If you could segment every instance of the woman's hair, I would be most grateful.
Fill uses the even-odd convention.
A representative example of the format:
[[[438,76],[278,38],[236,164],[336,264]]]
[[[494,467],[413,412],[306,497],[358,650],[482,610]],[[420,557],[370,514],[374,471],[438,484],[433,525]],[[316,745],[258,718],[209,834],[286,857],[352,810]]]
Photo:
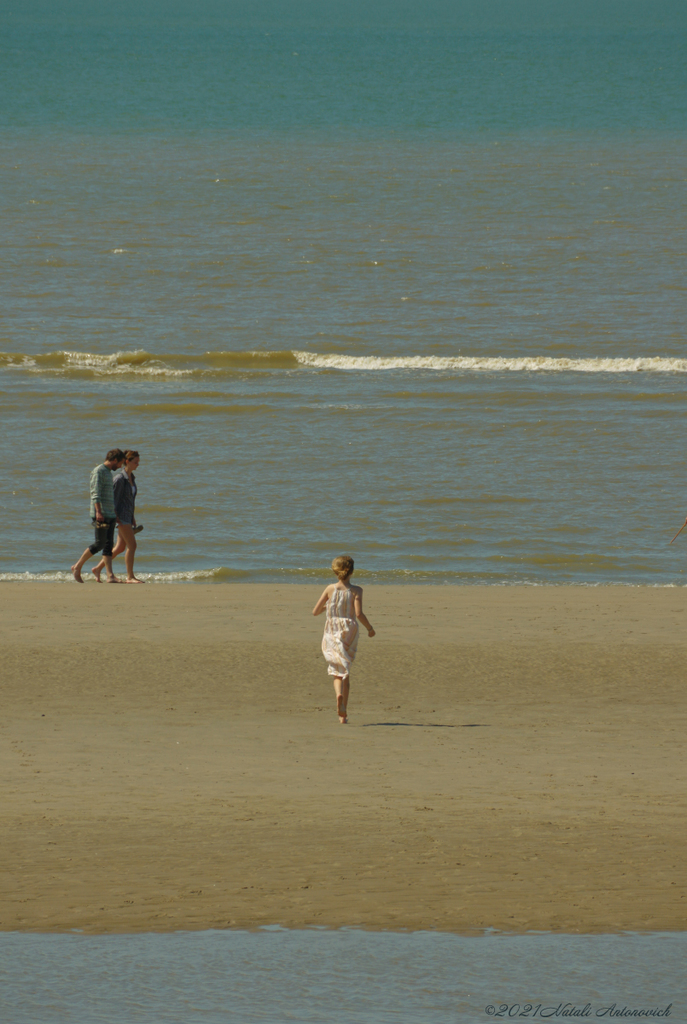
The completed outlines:
[[[332,569],[339,579],[343,580],[349,577],[354,572],[354,561],[352,557],[347,555],[342,555],[333,559],[332,564]]]
[[[125,455],[125,461],[128,462],[140,456],[139,455],[138,451],[132,450],[126,450]]]

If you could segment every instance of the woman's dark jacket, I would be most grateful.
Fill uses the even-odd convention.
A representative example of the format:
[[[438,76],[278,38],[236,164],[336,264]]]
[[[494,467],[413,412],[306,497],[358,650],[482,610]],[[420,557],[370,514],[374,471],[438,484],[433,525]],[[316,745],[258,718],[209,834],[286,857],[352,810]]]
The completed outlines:
[[[118,519],[126,524],[133,523],[135,512],[135,496],[132,484],[126,472],[122,469],[115,474],[113,481],[115,512]],[[132,478],[135,485],[135,480],[132,473]]]

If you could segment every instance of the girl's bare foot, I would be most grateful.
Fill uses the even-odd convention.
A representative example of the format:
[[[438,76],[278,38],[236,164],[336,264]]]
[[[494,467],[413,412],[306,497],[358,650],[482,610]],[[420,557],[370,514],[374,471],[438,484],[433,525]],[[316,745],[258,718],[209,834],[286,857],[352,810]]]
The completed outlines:
[[[116,576],[112,575],[113,576],[108,576],[106,582],[109,583],[118,583],[120,582],[118,578]]]
[[[144,583],[146,582],[135,577],[130,577],[132,578],[127,578],[126,583],[133,584],[133,583],[140,584]]]
[[[347,718],[346,709],[342,695],[337,695],[337,713],[339,718],[340,724],[347,724]]]
[[[71,569],[72,574],[76,582],[80,583],[84,582],[80,571],[75,564]]]
[[[97,582],[100,583],[101,581],[101,575],[102,569],[97,566],[93,567],[91,571],[95,577]]]

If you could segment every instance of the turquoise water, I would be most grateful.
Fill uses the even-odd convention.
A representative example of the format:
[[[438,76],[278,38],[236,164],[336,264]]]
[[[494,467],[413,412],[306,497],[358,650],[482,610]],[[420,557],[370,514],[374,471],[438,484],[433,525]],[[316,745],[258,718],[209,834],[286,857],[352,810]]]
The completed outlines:
[[[140,450],[138,568],[143,577],[160,581],[318,579],[336,551],[349,550],[370,579],[389,581],[682,584],[685,546],[667,544],[686,513],[681,425],[685,410],[686,9],[678,3],[494,3],[480,4],[135,4],[25,3],[0,12],[0,162],[4,252],[0,337],[1,579],[63,578],[90,539],[87,486],[90,470],[114,444]]]
[[[192,6],[189,2],[86,3],[69,0],[58,5],[33,1],[7,6],[3,16],[3,124],[13,128],[155,135],[161,136],[288,131],[399,131],[418,137],[435,132],[472,136],[494,131],[510,134],[529,129],[633,134],[640,130],[684,132],[686,71],[684,57],[685,7],[679,0],[577,2],[573,9],[559,0],[409,3],[277,2],[210,0]]]
[[[400,934],[347,931],[286,931],[279,928],[252,933],[233,931],[121,936],[0,935],[0,1009],[11,1024],[235,1024],[473,1024],[502,1019],[560,1020],[565,1019],[607,1020],[620,1018],[620,1011],[669,1010],[668,1020],[687,1021],[687,988],[684,975],[686,938],[677,934],[582,936],[549,935],[465,937],[432,932]]]

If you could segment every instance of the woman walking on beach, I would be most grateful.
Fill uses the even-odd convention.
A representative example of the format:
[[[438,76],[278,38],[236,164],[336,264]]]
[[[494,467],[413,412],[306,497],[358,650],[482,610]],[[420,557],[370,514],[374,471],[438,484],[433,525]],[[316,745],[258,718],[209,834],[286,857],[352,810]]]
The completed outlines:
[[[128,450],[125,454],[124,466],[115,475],[113,480],[115,511],[117,519],[118,535],[117,542],[112,552],[113,558],[125,550],[125,563],[127,575],[126,583],[145,583],[134,575],[134,560],[137,543],[135,535],[136,526],[135,513],[135,502],[137,487],[134,473],[140,462],[139,452]],[[91,570],[100,583],[100,574],[105,564],[103,559],[99,564]]]
[[[326,610],[326,619],[322,650],[328,665],[328,674],[333,677],[337,706],[337,712],[340,724],[347,724],[347,706],[350,687],[350,667],[355,657],[358,639],[358,620],[367,629],[369,638],[376,635],[362,608],[363,588],[350,584],[350,578],[354,570],[354,560],[349,556],[339,556],[332,561],[332,569],[339,581],[326,587],[313,610],[313,615],[317,616]]]

